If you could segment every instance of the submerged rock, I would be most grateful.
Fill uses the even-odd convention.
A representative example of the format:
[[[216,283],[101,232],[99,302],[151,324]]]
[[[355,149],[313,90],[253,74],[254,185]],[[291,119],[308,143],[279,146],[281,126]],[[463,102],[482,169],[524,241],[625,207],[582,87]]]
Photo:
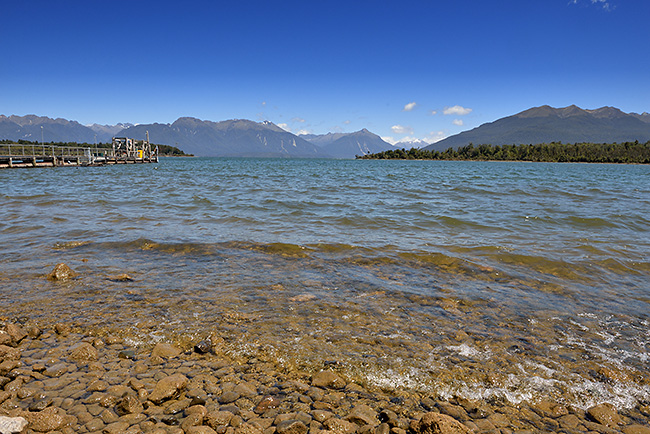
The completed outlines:
[[[344,388],[346,384],[344,380],[339,376],[335,373],[331,371],[320,371],[312,377],[312,386],[317,387],[329,388],[336,389],[340,389]]]
[[[74,272],[69,266],[63,263],[60,263],[56,265],[51,273],[47,275],[47,280],[59,281],[63,281],[67,280],[72,279],[78,276],[78,273]]]
[[[91,344],[87,343],[82,343],[72,348],[68,359],[80,362],[97,360],[98,356],[98,351]]]
[[[588,416],[593,420],[597,422],[610,428],[615,428],[621,423],[621,419],[619,415],[615,409],[609,404],[602,404],[589,408],[587,411]]]
[[[159,357],[164,359],[177,357],[182,354],[182,350],[179,348],[171,344],[161,342],[157,344],[152,351],[151,357]]]
[[[212,349],[212,344],[211,340],[207,339],[205,339],[195,345],[194,349],[197,353],[201,354],[205,354],[210,352]]]
[[[11,337],[16,344],[20,343],[28,334],[24,329],[19,326],[15,324],[8,324],[5,326],[5,330]]]
[[[130,276],[129,275],[124,273],[116,276],[111,276],[106,279],[113,282],[131,282],[135,280]]]
[[[155,404],[159,404],[164,401],[172,398],[178,395],[182,389],[186,387],[188,383],[188,378],[181,374],[176,374],[169,376],[162,379],[157,383],[148,399]]]
[[[137,397],[131,393],[127,393],[116,405],[115,410],[119,416],[123,416],[127,414],[137,414],[143,412],[143,406]]]
[[[298,420],[287,420],[281,422],[277,425],[276,430],[277,434],[306,434],[309,428],[302,422]]]
[[[39,432],[47,432],[56,430],[64,425],[66,413],[62,409],[55,407],[49,407],[40,412],[34,413],[27,413],[26,416],[29,420],[29,425],[32,430]]]

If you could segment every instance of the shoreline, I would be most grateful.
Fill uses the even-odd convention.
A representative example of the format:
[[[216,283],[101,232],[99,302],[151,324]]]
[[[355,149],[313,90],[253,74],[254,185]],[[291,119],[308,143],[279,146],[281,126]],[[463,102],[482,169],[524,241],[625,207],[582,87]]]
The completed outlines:
[[[618,410],[604,403],[585,411],[549,401],[514,405],[503,402],[472,401],[464,398],[441,399],[412,391],[366,388],[347,379],[337,371],[336,365],[324,365],[321,371],[286,370],[277,364],[252,357],[233,357],[225,352],[220,337],[213,336],[192,347],[184,348],[168,343],[159,343],[151,348],[132,348],[125,339],[112,335],[97,336],[93,331],[72,329],[69,325],[57,324],[43,330],[35,326],[4,321],[0,338],[0,416],[22,417],[30,423],[23,432],[120,432],[252,434],[355,434],[417,434],[425,430],[419,424],[424,414],[437,413],[450,417],[446,422],[461,423],[471,432],[489,433],[564,432],[571,433],[586,432],[640,434],[649,433],[650,407],[641,405],[631,409]]]

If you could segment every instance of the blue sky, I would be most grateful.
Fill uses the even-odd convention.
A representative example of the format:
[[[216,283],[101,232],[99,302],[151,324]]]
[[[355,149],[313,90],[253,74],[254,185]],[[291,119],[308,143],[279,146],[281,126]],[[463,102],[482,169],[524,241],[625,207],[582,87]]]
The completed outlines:
[[[76,120],[81,123],[170,123],[183,115],[216,121],[237,118],[272,121],[291,131],[321,134],[331,131],[350,132],[365,128],[394,141],[412,137],[433,141],[545,103],[558,108],[573,104],[590,109],[608,105],[630,112],[650,111],[650,0],[527,0],[313,1],[209,1],[35,0],[4,2],[1,12],[0,114],[32,114]]]

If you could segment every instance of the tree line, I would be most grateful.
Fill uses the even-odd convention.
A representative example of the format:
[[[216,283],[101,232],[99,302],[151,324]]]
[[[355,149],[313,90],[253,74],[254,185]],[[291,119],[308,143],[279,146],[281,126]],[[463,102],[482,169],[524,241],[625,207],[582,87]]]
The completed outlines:
[[[389,150],[373,154],[357,156],[357,159],[393,159],[416,160],[449,160],[510,161],[552,162],[618,163],[637,164],[650,164],[650,141],[643,143],[636,142],[612,143],[584,143],[564,144],[560,142],[556,142],[532,145],[495,145],[483,144],[475,147],[472,143],[457,149],[451,148],[444,151],[427,150],[415,148]]]
[[[77,142],[55,142],[53,141],[44,143],[45,146],[74,147],[93,148],[108,149],[112,149],[112,143],[104,143],[90,144],[85,142],[81,143]],[[160,156],[190,156],[190,154],[186,154],[181,150],[179,148],[167,145],[161,145],[151,144],[153,147],[158,146]],[[40,142],[36,141],[31,141],[19,139],[20,140],[0,140],[0,144],[15,144],[40,146],[44,145]]]

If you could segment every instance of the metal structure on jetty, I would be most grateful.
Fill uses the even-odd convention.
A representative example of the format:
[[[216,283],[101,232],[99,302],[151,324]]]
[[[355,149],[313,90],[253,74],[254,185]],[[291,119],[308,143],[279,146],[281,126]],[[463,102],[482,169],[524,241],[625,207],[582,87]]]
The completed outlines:
[[[147,132],[147,140],[139,140],[128,138],[112,138],[112,148],[102,147],[59,146],[42,144],[0,144],[0,168],[48,167],[71,166],[97,166],[119,164],[158,163],[158,146],[151,146]]]

